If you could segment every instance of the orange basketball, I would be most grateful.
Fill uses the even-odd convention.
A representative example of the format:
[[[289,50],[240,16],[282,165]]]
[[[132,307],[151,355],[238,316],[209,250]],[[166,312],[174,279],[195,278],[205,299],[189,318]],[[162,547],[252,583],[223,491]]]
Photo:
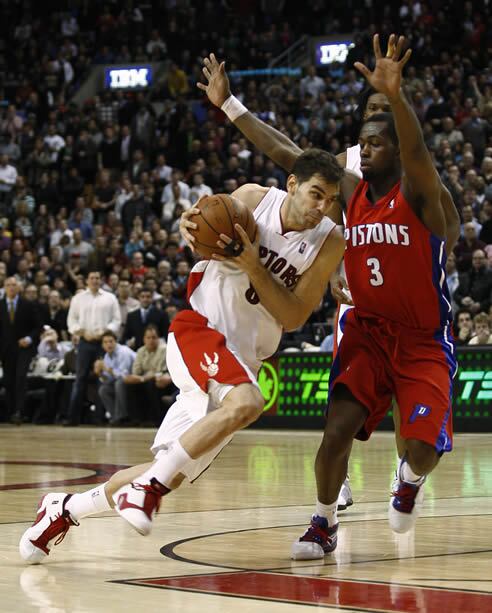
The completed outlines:
[[[256,232],[256,224],[252,213],[241,201],[226,194],[215,194],[201,199],[195,206],[200,209],[201,214],[193,216],[191,220],[198,225],[197,230],[189,230],[195,236],[195,248],[200,255],[205,258],[210,258],[213,253],[227,257],[233,257],[239,255],[242,250],[242,242],[239,235],[234,226],[238,224],[242,226],[249,238],[253,243]],[[226,249],[221,249],[217,246],[217,242],[220,238],[220,234],[225,234],[234,240]]]

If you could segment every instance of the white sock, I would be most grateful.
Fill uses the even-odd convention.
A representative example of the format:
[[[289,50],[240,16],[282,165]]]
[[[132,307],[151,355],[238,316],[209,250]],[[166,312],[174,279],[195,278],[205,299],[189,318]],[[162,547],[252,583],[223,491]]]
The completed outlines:
[[[403,481],[414,484],[418,482],[423,480],[426,476],[418,475],[413,472],[407,460],[402,462],[400,469],[400,477]]]
[[[182,469],[188,462],[192,461],[192,459],[177,439],[168,447],[167,451],[158,457],[156,462],[144,473],[139,478],[134,480],[136,483],[149,483],[153,477],[166,487],[170,489],[169,485],[173,479]]]
[[[105,484],[102,484],[94,488],[85,492],[72,495],[65,507],[69,512],[72,517],[76,521],[88,516],[97,514],[106,511],[112,510],[105,493]]]
[[[328,522],[329,527],[334,526],[337,522],[337,501],[329,505],[325,505],[317,500],[316,503],[316,515],[326,518]]]

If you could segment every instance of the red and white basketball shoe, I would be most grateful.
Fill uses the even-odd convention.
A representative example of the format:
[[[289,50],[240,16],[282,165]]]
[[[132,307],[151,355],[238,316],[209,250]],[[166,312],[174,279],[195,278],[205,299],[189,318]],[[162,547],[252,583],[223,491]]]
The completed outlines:
[[[337,544],[337,539],[338,523],[330,528],[326,518],[316,515],[312,515],[311,524],[302,537],[294,542],[291,549],[291,558],[294,560],[299,560],[322,559],[326,554],[335,551]]]
[[[170,490],[161,484],[155,479],[151,479],[151,482],[146,484],[132,483],[121,488],[114,494],[115,505],[115,509],[136,531],[145,536],[151,532],[153,516],[159,510],[162,496],[170,491]]]
[[[401,474],[402,467],[406,460],[403,456],[395,473],[395,477],[392,484],[392,491],[388,511],[389,523],[392,530],[397,533],[402,534],[408,532],[414,525],[423,507],[424,495],[424,485],[426,477],[422,477],[418,482],[412,483],[403,480]]]
[[[38,506],[37,516],[33,525],[25,531],[20,540],[19,545],[19,551],[22,558],[27,562],[31,564],[38,564],[44,560],[50,553],[50,543],[55,539],[54,546],[58,545],[64,538],[70,527],[75,525],[79,525],[70,515],[65,507],[71,495],[64,493],[51,493],[44,496],[41,500]]]

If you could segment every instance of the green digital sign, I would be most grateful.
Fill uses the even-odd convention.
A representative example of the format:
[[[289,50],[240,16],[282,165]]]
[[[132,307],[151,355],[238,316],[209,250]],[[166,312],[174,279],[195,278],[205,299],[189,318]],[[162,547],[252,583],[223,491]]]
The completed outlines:
[[[329,378],[333,355],[324,353],[282,353],[265,363],[259,374],[260,388],[265,398],[265,410],[268,415],[283,417],[322,417],[327,403]],[[457,349],[459,369],[454,381],[453,407],[455,418],[492,418],[492,351]]]

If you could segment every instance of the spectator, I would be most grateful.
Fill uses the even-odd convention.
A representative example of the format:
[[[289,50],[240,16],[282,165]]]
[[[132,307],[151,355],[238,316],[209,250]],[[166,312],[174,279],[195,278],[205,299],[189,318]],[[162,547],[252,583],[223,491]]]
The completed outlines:
[[[163,154],[159,154],[156,161],[156,166],[153,171],[153,180],[160,185],[170,182],[173,170],[172,170],[171,166],[167,165],[166,158]]]
[[[119,308],[120,308],[121,324],[120,330],[118,338],[122,337],[126,325],[128,314],[138,308],[140,304],[139,301],[132,297],[130,293],[131,286],[128,280],[123,279],[119,281],[118,286],[117,293]]]
[[[9,164],[9,159],[7,155],[3,154],[0,157],[0,207],[8,207],[13,193],[13,189],[16,183],[17,177],[17,171],[15,167]],[[7,212],[8,208],[3,208],[2,212],[3,216]]]
[[[52,165],[56,165],[58,161],[59,152],[65,147],[65,141],[61,135],[57,133],[55,124],[50,124],[48,127],[48,132],[44,139],[44,142],[47,146],[51,161]]]
[[[20,285],[15,277],[9,277],[4,282],[5,296],[0,302],[0,355],[3,367],[3,381],[6,394],[5,398],[7,417],[12,423],[20,424],[25,418],[25,400],[27,385],[27,375],[29,364],[36,351],[40,328],[39,316],[34,304],[20,297]]]
[[[44,326],[44,331],[41,335],[41,339],[37,351],[39,357],[47,358],[49,360],[61,360],[66,352],[66,347],[59,343],[57,333],[54,329]]]
[[[471,269],[472,255],[476,250],[480,250],[485,248],[485,244],[477,238],[475,226],[473,222],[469,222],[464,225],[463,231],[463,235],[459,240],[454,249],[454,252],[456,256],[456,264],[459,272],[465,272]]]
[[[448,256],[446,264],[446,272],[447,278],[446,278],[449,294],[451,298],[452,302],[452,308],[454,314],[457,310],[457,306],[454,300],[454,295],[459,285],[459,274],[456,267],[456,256],[452,251]]]
[[[67,419],[63,425],[74,426],[79,425],[82,414],[82,404],[84,397],[87,380],[94,363],[101,353],[101,341],[104,330],[112,330],[115,335],[119,332],[121,319],[119,307],[116,297],[112,294],[101,289],[101,275],[99,271],[89,271],[87,278],[87,289],[79,293],[72,299],[68,315],[68,327],[70,334],[77,334],[80,338],[76,363],[76,377],[72,392]]]
[[[184,95],[189,91],[189,87],[187,78],[185,72],[177,66],[177,64],[173,62],[169,69],[167,80],[167,84],[170,95],[174,98]]]
[[[93,251],[93,246],[82,238],[82,230],[78,227],[73,228],[73,242],[66,247],[65,252],[65,258],[67,259],[75,257],[79,258],[79,261],[81,269],[86,270],[88,266],[89,257]]]
[[[100,380],[100,384],[98,392],[105,410],[105,415],[111,426],[123,425],[128,419],[127,397],[125,383],[125,378],[131,371],[135,354],[129,347],[118,344],[116,334],[111,330],[106,330],[102,336],[102,347],[105,352],[102,359],[97,359],[94,364],[94,372]]]
[[[473,151],[480,157],[482,157],[485,148],[488,129],[487,123],[481,117],[477,107],[473,107],[471,113],[470,117],[463,122],[460,128],[465,140],[473,145]]]
[[[150,39],[146,46],[146,51],[149,56],[154,56],[160,59],[167,54],[167,47],[158,30],[154,29],[151,33]]]
[[[306,76],[301,80],[300,85],[300,95],[304,98],[308,94],[315,100],[318,98],[320,93],[325,89],[325,85],[323,79],[316,75],[316,70],[314,66],[309,66],[306,71]]]
[[[483,311],[487,312],[489,308],[492,288],[492,270],[489,269],[484,251],[480,249],[473,252],[471,271],[460,275],[460,282],[457,290],[455,291],[454,298],[459,307],[464,307],[468,309],[474,314]]]
[[[123,336],[122,342],[124,342],[133,349],[137,350],[142,346],[143,342],[144,331],[147,325],[154,324],[158,330],[160,338],[166,338],[169,326],[169,321],[166,313],[152,304],[152,291],[146,288],[142,288],[139,293],[139,300],[140,306],[136,309],[128,314],[126,325]]]
[[[473,323],[471,313],[466,309],[459,309],[456,315],[456,322],[457,334],[455,334],[455,341],[458,346],[463,345],[467,345],[472,338],[473,328]]]
[[[483,312],[477,314],[473,319],[473,327],[474,335],[467,344],[471,345],[487,345],[492,344],[492,336],[490,330],[490,326],[487,314]]]
[[[143,339],[144,345],[138,349],[131,373],[125,377],[125,383],[130,386],[130,395],[133,399],[131,406],[138,407],[139,411],[138,415],[134,415],[136,421],[149,422],[153,425],[159,424],[162,419],[163,408],[162,399],[162,394],[172,383],[166,364],[166,345],[159,338],[159,330],[154,324],[150,324],[145,327]],[[141,411],[147,414],[148,419],[142,419]],[[142,393],[145,399],[142,403]]]
[[[65,341],[68,340],[67,317],[67,310],[63,308],[61,299],[60,292],[56,290],[52,290],[49,294],[48,303],[48,317],[44,323],[57,332],[58,337]]]
[[[130,180],[134,183],[139,183],[141,175],[149,170],[148,165],[144,158],[143,151],[140,149],[136,149],[133,155],[133,159],[132,163],[130,167]]]
[[[190,191],[189,197],[192,205],[194,205],[202,196],[211,196],[213,193],[212,189],[207,185],[205,185],[203,175],[197,172],[193,177],[193,186]]]
[[[148,269],[144,264],[144,260],[143,255],[141,251],[135,251],[132,256],[131,265],[130,270],[129,270],[132,281],[138,280],[142,281],[147,273]]]

